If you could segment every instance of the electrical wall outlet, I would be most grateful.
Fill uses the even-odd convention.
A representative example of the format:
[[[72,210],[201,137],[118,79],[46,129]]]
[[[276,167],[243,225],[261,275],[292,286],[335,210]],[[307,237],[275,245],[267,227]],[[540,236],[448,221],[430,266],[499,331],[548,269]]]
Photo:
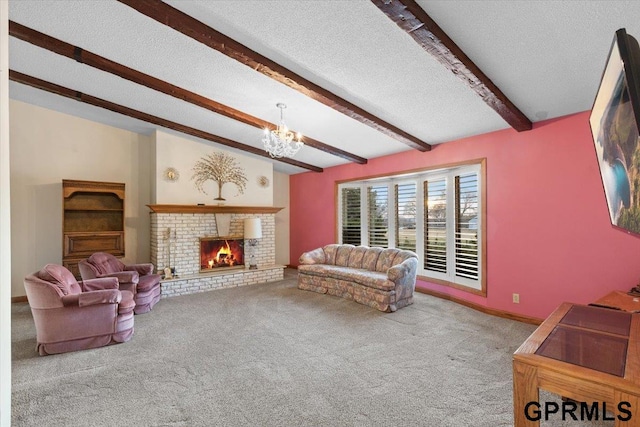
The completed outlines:
[[[515,293],[513,293],[513,303],[514,303],[518,304],[519,302],[519,294]]]

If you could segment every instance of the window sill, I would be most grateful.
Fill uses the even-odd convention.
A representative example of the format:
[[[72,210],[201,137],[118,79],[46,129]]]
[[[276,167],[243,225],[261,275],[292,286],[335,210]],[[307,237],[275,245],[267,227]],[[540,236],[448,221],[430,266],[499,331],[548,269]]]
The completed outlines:
[[[486,288],[483,282],[482,289],[476,289],[460,284],[440,279],[436,279],[431,277],[421,275],[417,275],[417,279],[424,282],[436,284],[445,286],[449,287],[484,297],[487,297]]]

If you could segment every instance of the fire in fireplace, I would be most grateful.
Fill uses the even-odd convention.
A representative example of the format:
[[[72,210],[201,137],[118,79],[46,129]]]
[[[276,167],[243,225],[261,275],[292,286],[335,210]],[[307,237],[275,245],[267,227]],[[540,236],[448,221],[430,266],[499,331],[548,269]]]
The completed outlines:
[[[200,238],[200,272],[214,271],[219,269],[244,268],[244,239],[232,238],[217,237],[213,238]]]

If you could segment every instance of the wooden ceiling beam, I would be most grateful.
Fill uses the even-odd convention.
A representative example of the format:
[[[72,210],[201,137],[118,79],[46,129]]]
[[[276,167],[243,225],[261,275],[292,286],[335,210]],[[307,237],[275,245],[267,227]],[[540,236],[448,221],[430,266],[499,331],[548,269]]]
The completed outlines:
[[[456,44],[414,0],[371,0],[379,9],[401,28],[409,34],[420,46],[453,73],[460,78],[473,90],[512,127],[519,132],[532,129],[532,123]]]
[[[262,149],[251,146],[178,123],[155,116],[105,100],[34,77],[13,70],[9,70],[9,79],[13,81],[81,102],[105,109],[143,121],[210,141],[219,144],[285,163],[315,172],[323,172],[322,168],[288,158],[281,158],[273,159]]]
[[[281,83],[286,85],[323,104],[379,131],[394,139],[420,151],[427,151],[431,150],[431,145],[417,138],[312,82],[228,37],[200,21],[169,5],[159,0],[117,0],[122,3],[153,19],[162,24],[166,25],[207,46],[218,51],[235,60]]]
[[[190,103],[197,106],[257,128],[273,130],[278,126],[271,123],[172,84],[110,60],[101,56],[35,30],[13,21],[9,21],[9,35],[39,47],[69,58],[165,94]],[[303,140],[305,145],[359,164],[367,164],[367,159],[326,144],[304,135]]]

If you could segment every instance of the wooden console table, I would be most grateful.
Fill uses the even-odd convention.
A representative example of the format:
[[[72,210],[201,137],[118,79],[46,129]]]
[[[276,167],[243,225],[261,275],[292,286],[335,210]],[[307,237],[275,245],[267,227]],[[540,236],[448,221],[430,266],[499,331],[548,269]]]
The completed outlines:
[[[544,411],[545,402],[539,402],[539,389],[543,389],[578,402],[599,403],[600,419],[603,419],[603,403],[614,415],[608,414],[609,419],[615,418],[615,426],[640,427],[640,314],[634,314],[620,310],[564,303],[549,316],[519,348],[513,355],[513,378],[514,426],[539,426],[539,421],[531,419],[531,404],[526,413],[528,403],[537,402]],[[619,402],[629,402],[623,406],[628,412],[617,412]],[[562,409],[548,419],[561,417]]]
[[[592,303],[599,306],[608,307],[634,313],[640,312],[640,297],[635,297],[630,295],[626,292],[620,291],[613,291]]]

